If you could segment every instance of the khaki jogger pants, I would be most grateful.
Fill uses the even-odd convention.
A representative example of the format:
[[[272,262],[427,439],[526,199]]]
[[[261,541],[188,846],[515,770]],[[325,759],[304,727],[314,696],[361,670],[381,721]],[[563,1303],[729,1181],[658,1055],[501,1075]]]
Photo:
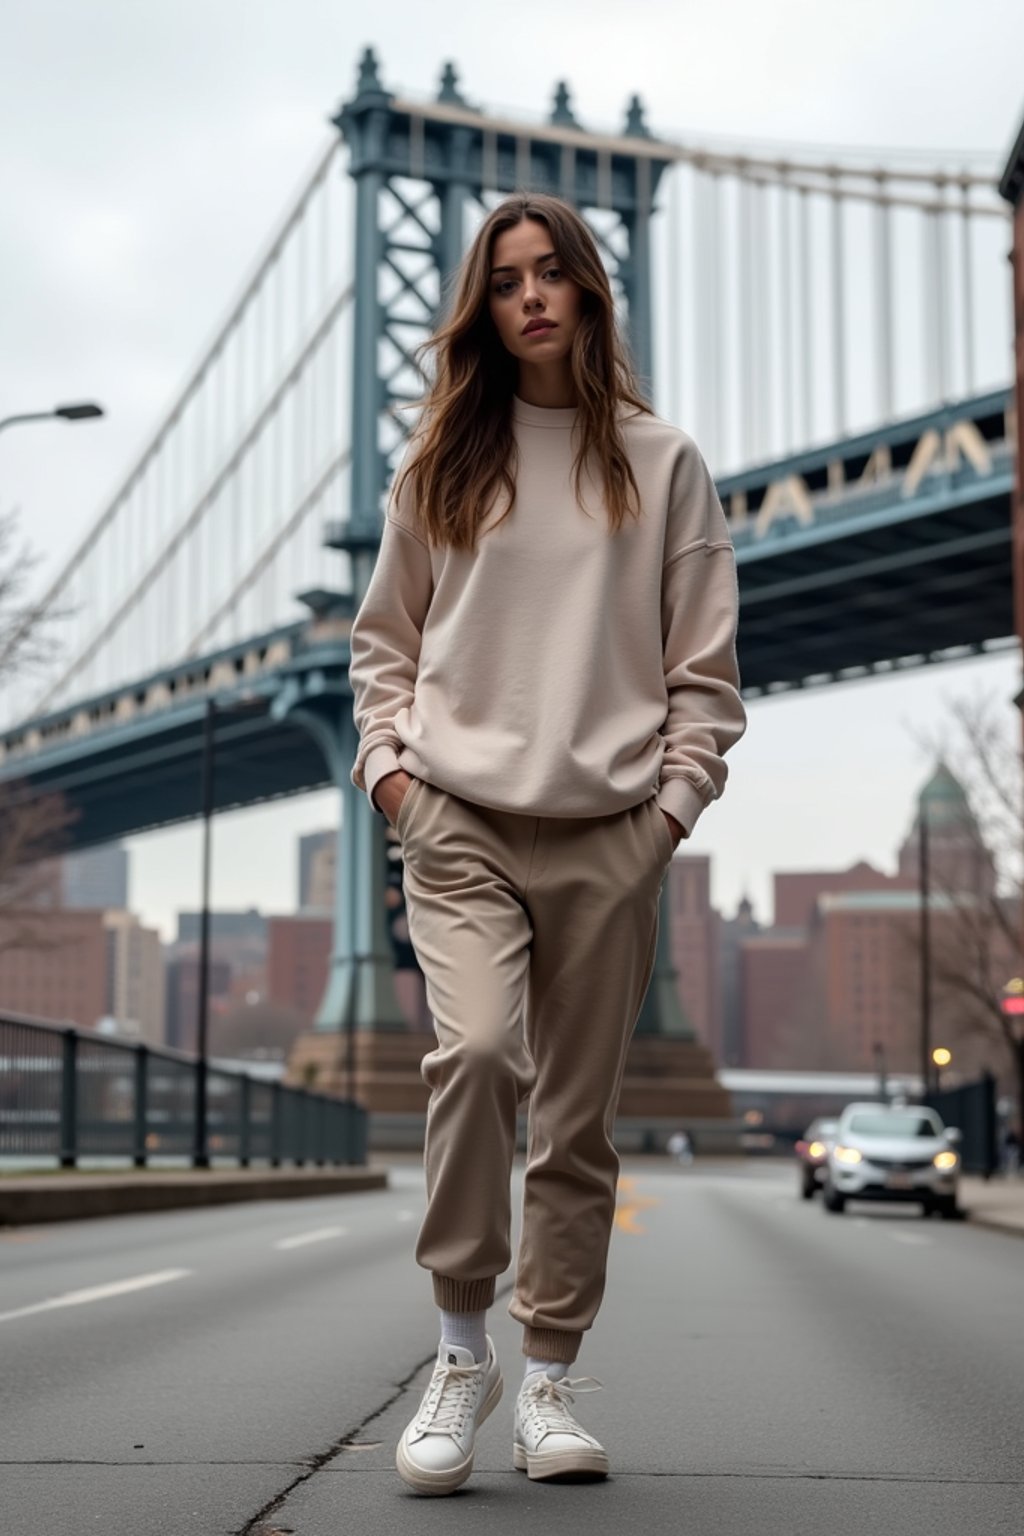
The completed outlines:
[[[496,1277],[510,1264],[511,1178],[519,1104],[530,1096],[520,1250],[510,1315],[524,1325],[523,1353],[571,1364],[603,1298],[619,1165],[612,1134],[628,1045],[654,968],[660,891],[674,851],[670,827],[653,797],[623,811],[595,818],[538,817],[483,807],[415,777],[400,804],[395,830],[403,852],[405,897],[410,939],[424,974],[438,1045],[422,1059],[421,1073],[430,1090],[424,1154],[428,1206],[416,1243],[416,1261],[432,1273],[435,1303],[452,1312],[484,1309],[494,1301]]]

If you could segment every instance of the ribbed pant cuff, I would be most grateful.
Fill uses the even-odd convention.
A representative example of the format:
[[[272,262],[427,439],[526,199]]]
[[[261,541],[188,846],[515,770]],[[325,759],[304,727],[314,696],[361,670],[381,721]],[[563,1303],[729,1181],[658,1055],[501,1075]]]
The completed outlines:
[[[534,1359],[571,1364],[576,1360],[582,1342],[583,1332],[545,1328],[539,1328],[526,1325],[524,1329],[523,1354]]]
[[[432,1277],[435,1304],[441,1309],[452,1312],[466,1312],[484,1310],[493,1304],[496,1288],[496,1277],[492,1276],[471,1280],[461,1280],[434,1273]]]

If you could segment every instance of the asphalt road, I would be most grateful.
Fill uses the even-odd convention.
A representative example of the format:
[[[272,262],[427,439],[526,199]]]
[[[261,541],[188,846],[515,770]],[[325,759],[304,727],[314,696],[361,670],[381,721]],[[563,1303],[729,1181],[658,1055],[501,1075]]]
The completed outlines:
[[[5,1529],[21,1536],[79,1536],[94,1529],[126,1536],[380,1533],[449,1531],[524,1532],[530,1519],[554,1517],[559,1536],[630,1531],[708,1536],[1018,1536],[1024,1527],[1024,1329],[1021,1309],[1024,1245],[1019,1238],[919,1218],[915,1211],[852,1206],[839,1218],[797,1198],[794,1171],[776,1164],[676,1166],[626,1159],[605,1305],[573,1371],[604,1383],[577,1401],[579,1416],[609,1448],[613,1475],[600,1485],[536,1486],[510,1467],[512,1398],[521,1375],[520,1331],[506,1313],[511,1275],[504,1277],[489,1322],[506,1374],[505,1399],[481,1431],[474,1477],[452,1498],[416,1498],[394,1472],[394,1445],[428,1377],[438,1338],[428,1280],[411,1255],[422,1204],[422,1174],[414,1161],[396,1164],[390,1191],[103,1220],[0,1232],[0,1501]]]

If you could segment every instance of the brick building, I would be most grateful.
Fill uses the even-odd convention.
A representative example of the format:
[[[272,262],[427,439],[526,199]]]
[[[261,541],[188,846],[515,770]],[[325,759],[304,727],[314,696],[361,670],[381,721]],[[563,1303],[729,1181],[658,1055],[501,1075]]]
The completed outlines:
[[[292,1009],[312,1023],[325,993],[332,945],[333,921],[330,917],[303,915],[269,917],[267,927],[267,996],[270,1003]]]
[[[38,910],[30,909],[23,912],[6,911],[0,915],[0,1009],[55,1022],[68,1022],[91,1029],[108,1013],[108,942],[102,911],[48,910],[43,918]]]
[[[964,925],[955,905],[967,899],[990,903],[995,887],[995,863],[984,843],[964,791],[946,765],[941,762],[920,792],[910,828],[898,852],[896,874],[887,875],[863,861],[844,871],[779,872],[774,878],[775,923],[738,940],[741,1061],[742,1066],[781,1069],[872,1071],[882,1060],[890,1071],[920,1069],[920,942],[919,843],[922,817],[927,819],[931,874],[929,907],[933,950],[932,1038],[952,1048],[959,1068],[965,1072],[996,1064],[993,1046],[973,1032],[967,1004],[942,982],[943,967],[955,958],[962,965],[977,964],[971,956],[955,956],[964,939]],[[990,961],[996,971],[1011,966],[1012,957],[994,952]]]
[[[669,941],[677,976],[678,993],[684,1015],[694,1029],[698,1039],[709,1048],[717,1065],[723,1058],[723,1022],[720,967],[718,962],[721,918],[710,902],[711,859],[706,855],[678,856],[673,859],[669,872],[671,919]]]

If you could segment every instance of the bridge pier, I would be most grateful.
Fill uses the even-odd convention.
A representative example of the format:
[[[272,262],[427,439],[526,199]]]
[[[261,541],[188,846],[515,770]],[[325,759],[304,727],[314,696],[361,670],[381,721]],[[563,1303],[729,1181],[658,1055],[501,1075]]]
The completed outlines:
[[[312,1027],[300,1037],[289,1061],[288,1076],[291,1081],[314,1080],[318,1088],[357,1097],[358,1058],[366,1055],[357,1045],[356,1035],[406,1034],[409,1028],[394,987],[394,960],[387,924],[386,902],[387,858],[382,820],[349,779],[358,743],[347,687],[318,668],[290,679],[273,705],[274,716],[304,726],[319,744],[341,799],[338,833],[331,961],[325,991]]]

